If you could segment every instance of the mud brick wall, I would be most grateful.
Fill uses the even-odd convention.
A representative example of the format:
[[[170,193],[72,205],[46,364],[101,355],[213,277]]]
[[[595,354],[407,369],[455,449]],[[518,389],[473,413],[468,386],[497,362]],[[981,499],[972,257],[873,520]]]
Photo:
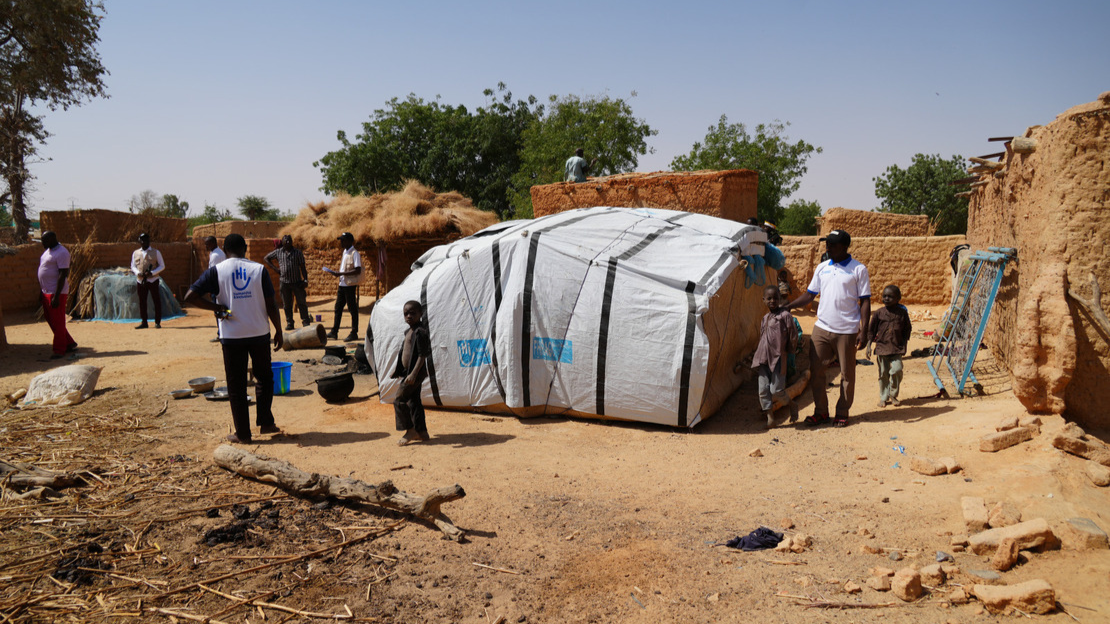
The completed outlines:
[[[280,238],[280,231],[290,223],[286,221],[226,221],[210,224],[199,225],[193,228],[192,237],[202,239],[208,236],[214,236],[221,240],[228,235],[233,233],[240,234],[246,239]]]
[[[3,244],[13,246],[17,244],[15,236],[15,227],[0,227],[0,244]]]
[[[41,244],[28,244],[17,247],[19,254],[0,259],[0,272],[4,274],[5,286],[0,292],[0,305],[9,311],[35,309],[39,304],[40,289],[37,276],[38,263],[43,250]],[[174,294],[180,297],[183,293],[181,286],[188,286],[193,267],[193,257],[191,245],[185,242],[155,245],[161,252],[167,268],[161,275]],[[138,246],[133,243],[97,243],[92,246],[96,259],[93,268],[130,267],[131,255]],[[70,283],[71,292],[75,292],[76,284]]]
[[[1092,299],[1092,273],[1105,293],[1110,289],[1110,160],[1110,91],[1094,102],[1073,107],[1045,126],[1033,126],[1023,134],[1037,143],[1033,153],[1017,154],[1008,148],[1007,165],[1000,177],[984,176],[986,183],[970,197],[968,241],[975,247],[1016,247],[1018,261],[1009,265],[984,340],[1011,372],[1014,393],[1029,411],[1063,413],[1089,427],[1110,428],[1110,338],[1097,327],[1088,311],[1068,296],[1069,290],[1088,300]]]
[[[42,231],[53,230],[62,244],[70,244],[84,241],[92,233],[94,242],[134,242],[139,234],[145,232],[151,235],[152,243],[156,246],[161,243],[186,241],[187,223],[185,219],[159,217],[102,209],[69,211],[49,211],[41,212],[39,217]]]
[[[599,206],[664,208],[694,212],[741,222],[756,216],[758,173],[748,170],[727,170],[723,171],[632,173],[590,179],[582,184],[565,182],[534,186],[530,190],[535,217],[539,217],[578,208]]]
[[[882,288],[889,284],[897,284],[903,293],[903,304],[928,305],[948,305],[951,299],[952,274],[949,262],[950,252],[955,246],[967,242],[964,236],[926,237],[867,237],[858,239],[853,236],[850,251],[853,257],[867,266],[870,275],[873,295],[877,301]],[[807,288],[826,246],[815,237],[786,236],[781,247],[786,257],[786,268],[790,273],[795,297]]]
[[[824,236],[833,230],[846,230],[854,239],[858,237],[870,237],[931,236],[934,232],[927,216],[921,215],[905,215],[839,208],[829,208],[818,220],[819,236]]]

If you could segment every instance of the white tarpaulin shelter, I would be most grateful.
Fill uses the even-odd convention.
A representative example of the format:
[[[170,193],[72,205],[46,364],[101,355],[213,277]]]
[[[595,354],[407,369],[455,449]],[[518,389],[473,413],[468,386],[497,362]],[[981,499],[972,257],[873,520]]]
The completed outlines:
[[[533,220],[500,223],[461,240],[429,250],[413,266],[413,274],[374,305],[366,348],[378,377],[383,402],[391,402],[399,393],[399,380],[389,379],[402,347],[405,301],[421,301],[433,351],[421,396],[425,405],[477,409],[528,416],[558,414],[613,418],[688,427],[714,413],[743,380],[741,359],[755,349],[763,307],[760,286],[775,274],[763,265],[765,234],[760,228],[704,215],[670,210],[599,207],[569,211]],[[742,255],[753,265],[745,272]]]

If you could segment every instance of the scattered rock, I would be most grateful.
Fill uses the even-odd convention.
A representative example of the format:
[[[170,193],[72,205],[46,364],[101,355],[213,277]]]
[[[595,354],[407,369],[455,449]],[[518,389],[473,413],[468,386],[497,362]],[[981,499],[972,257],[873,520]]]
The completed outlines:
[[[894,576],[891,582],[891,591],[899,598],[904,601],[908,602],[918,599],[922,594],[921,578],[919,572],[911,567],[907,567],[898,571]]]
[[[989,570],[983,570],[967,569],[966,574],[972,577],[989,582],[996,582],[1001,580],[1001,576],[996,572]]]
[[[720,594],[721,593],[718,592],[711,594],[706,598],[710,602],[718,602],[720,598]]]
[[[944,584],[946,580],[946,575],[939,564],[933,564],[922,567],[919,573],[922,584],[934,587]]]
[[[866,554],[882,554],[883,552],[881,548],[873,546],[869,544],[863,544],[861,547],[861,551]]]
[[[763,455],[762,451],[758,447],[753,449],[748,453],[750,457],[762,457]]]
[[[1001,571],[1009,571],[1017,562],[1020,550],[1017,541],[1011,537],[1001,539],[991,561],[991,567],[996,570]]]
[[[956,588],[948,593],[946,596],[946,600],[953,604],[959,605],[966,604],[969,600],[965,591],[961,588]]]
[[[953,535],[950,540],[950,545],[955,546],[968,546],[968,535]]]
[[[1086,473],[1091,482],[1097,486],[1102,487],[1110,486],[1110,468],[1094,462],[1088,462],[1086,465]]]
[[[891,588],[891,576],[873,576],[866,580],[865,584],[870,588],[876,591],[883,592],[889,591]]]
[[[948,578],[951,578],[960,572],[959,566],[953,563],[946,563],[941,563],[941,568],[944,572]]]
[[[903,559],[902,554],[896,550],[889,553],[888,558],[893,561],[899,561]]]
[[[954,561],[953,556],[943,551],[936,551],[936,561],[939,563],[946,562],[950,562]]]
[[[882,497],[881,500],[882,503],[889,503],[889,497]]]
[[[809,548],[812,544],[812,538],[806,534],[802,533],[796,533],[793,537],[794,544],[802,547]]]
[[[1019,549],[1024,550],[1043,546],[1054,542],[1056,538],[1045,519],[1038,518],[1011,526],[988,530],[972,535],[969,539],[970,550],[974,553],[980,555],[991,554],[1003,538],[1012,537],[1017,542]]]
[[[789,536],[785,536],[781,542],[776,546],[774,550],[778,552],[787,552],[791,550],[793,539]]]
[[[996,452],[1016,445],[1022,442],[1032,439],[1034,430],[1022,427],[1017,428],[1001,431],[983,436],[980,440],[980,451],[985,452]]]
[[[1068,435],[1069,427],[1065,427],[1064,431],[1057,434],[1052,441],[1053,446],[1067,452],[1096,462],[1104,466],[1110,466],[1110,450],[1104,445],[1095,441],[1090,441],[1074,435]],[[1075,429],[1082,430],[1075,426]]]
[[[1086,518],[1070,518],[1059,526],[1061,542],[1065,548],[1076,550],[1090,550],[1110,548],[1107,534],[1091,520]]]
[[[966,550],[966,546],[962,545],[953,545],[952,548],[953,552],[960,553],[964,552]]]
[[[790,518],[786,517],[781,520],[780,523],[781,528],[786,529],[794,529],[795,525],[794,521]]]
[[[806,588],[812,586],[812,580],[808,577],[804,576],[794,577],[793,581],[801,587]]]
[[[978,532],[983,531],[989,528],[988,521],[988,512],[984,499],[977,497],[961,497],[961,504],[965,525],[970,532]]]
[[[974,585],[971,591],[989,612],[996,614],[1002,613],[1012,607],[1028,613],[1041,614],[1052,612],[1055,608],[1055,594],[1053,589],[1047,581],[1038,579],[1007,586]]]
[[[1034,429],[1039,434],[1042,423],[1041,417],[1035,416],[1026,416],[1019,419],[1019,426]]]
[[[864,527],[860,527],[857,531],[856,534],[862,536],[870,536],[872,535],[869,529],[868,529]]]
[[[1017,428],[1019,425],[1019,419],[1016,415],[1011,417],[1004,417],[996,426],[996,431],[998,432],[1005,431]]]
[[[945,465],[935,460],[920,456],[912,456],[909,460],[909,468],[915,472],[928,476],[933,476],[942,475],[947,473],[947,469]]]
[[[895,575],[895,570],[885,567],[877,566],[870,569],[870,573],[874,576],[880,576],[891,577]]]
[[[991,528],[996,528],[1010,526],[1017,524],[1021,522],[1021,512],[1012,504],[1008,502],[998,502],[988,513],[988,523]]]
[[[865,455],[857,455],[856,458],[857,461],[862,461],[867,459],[867,456]]]
[[[851,581],[847,581],[844,586],[844,591],[849,594],[856,594],[862,592],[862,587],[859,585]]]
[[[941,457],[936,460],[945,466],[947,474],[953,474],[959,472],[962,468],[959,462],[953,457]]]

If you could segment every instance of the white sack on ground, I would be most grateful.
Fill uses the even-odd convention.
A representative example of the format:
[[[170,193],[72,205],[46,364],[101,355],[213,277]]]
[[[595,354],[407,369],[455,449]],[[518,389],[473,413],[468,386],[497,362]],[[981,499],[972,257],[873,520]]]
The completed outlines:
[[[23,406],[40,405],[55,405],[63,407],[80,403],[87,399],[93,394],[101,371],[101,367],[86,365],[70,365],[57,368],[41,374],[33,378],[23,401]]]
[[[766,236],[760,228],[704,215],[668,210],[600,207],[570,211],[533,220],[501,223],[454,243],[433,248],[418,260],[410,277],[374,305],[366,349],[377,374],[383,402],[393,402],[399,391],[399,380],[389,379],[400,354],[405,326],[401,310],[408,299],[422,302],[432,347],[428,378],[421,389],[424,405],[472,408],[527,416],[561,414],[604,417],[689,427],[713,413],[744,379],[736,364],[755,349],[762,313],[761,284],[775,275],[760,262],[752,275],[738,269],[741,252],[761,256]]]

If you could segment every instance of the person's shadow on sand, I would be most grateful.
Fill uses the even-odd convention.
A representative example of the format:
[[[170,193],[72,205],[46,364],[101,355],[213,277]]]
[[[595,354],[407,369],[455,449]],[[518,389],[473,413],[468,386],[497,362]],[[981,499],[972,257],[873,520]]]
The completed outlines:
[[[254,440],[254,443],[274,444],[294,444],[304,447],[324,447],[377,440],[390,437],[390,433],[382,432],[310,432],[276,435],[267,440],[259,439]]]
[[[450,445],[456,448],[473,447],[485,446],[503,443],[515,438],[513,435],[499,434],[477,432],[475,433],[467,433],[432,435],[431,439],[420,444],[426,445]]]

